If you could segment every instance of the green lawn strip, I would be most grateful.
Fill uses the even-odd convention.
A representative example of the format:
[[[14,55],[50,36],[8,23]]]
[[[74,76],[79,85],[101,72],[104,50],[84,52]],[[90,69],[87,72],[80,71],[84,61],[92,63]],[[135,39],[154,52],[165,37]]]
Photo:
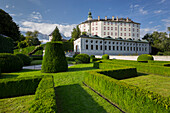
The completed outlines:
[[[42,64],[42,60],[33,60],[30,65],[38,65]]]
[[[147,90],[155,92],[161,95],[166,97],[170,96],[170,77],[158,76],[160,75],[147,74],[149,75],[134,77],[135,78],[131,78],[120,80],[122,81],[132,85],[134,85]]]
[[[32,101],[33,101],[35,96],[33,95],[26,95],[28,96],[23,96],[12,98],[0,99],[0,113],[19,113],[28,112],[28,109],[31,105]]]

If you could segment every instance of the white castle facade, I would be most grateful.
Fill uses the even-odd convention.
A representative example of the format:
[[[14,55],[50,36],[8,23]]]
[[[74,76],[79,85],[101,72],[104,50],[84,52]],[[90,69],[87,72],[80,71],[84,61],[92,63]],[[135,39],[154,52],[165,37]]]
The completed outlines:
[[[97,19],[92,19],[91,11],[90,13],[89,11],[88,19],[84,22],[78,25],[80,29],[81,32],[86,32],[87,34],[88,35],[83,35],[78,38],[78,39],[74,41],[74,52],[83,53],[85,53],[91,55],[101,55],[105,54],[114,55],[121,55],[140,54],[149,54],[150,51],[149,42],[140,40],[140,23],[133,22],[131,19],[127,18],[120,18],[112,16],[112,19],[108,19],[106,16],[105,19],[100,19],[99,15]]]

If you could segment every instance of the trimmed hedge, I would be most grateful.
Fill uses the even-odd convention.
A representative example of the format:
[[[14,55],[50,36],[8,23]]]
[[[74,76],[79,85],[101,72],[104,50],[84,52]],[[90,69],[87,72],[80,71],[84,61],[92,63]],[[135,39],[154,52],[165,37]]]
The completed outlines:
[[[170,97],[164,97],[160,95],[153,92],[142,89],[141,89],[138,87],[131,85],[125,83],[100,73],[102,72],[100,71],[93,71],[89,72],[86,73],[90,73],[85,77],[84,81],[87,85],[91,87],[98,92],[111,101],[115,103],[122,109],[126,112],[137,113],[150,113],[154,112],[163,113],[169,113],[170,111],[170,105],[169,100],[170,102]]]
[[[74,58],[70,57],[66,57],[66,60],[69,61],[75,61]]]
[[[17,56],[13,54],[7,53],[0,53],[0,62],[1,72],[9,72],[20,71],[22,69],[23,65],[23,61]]]
[[[40,82],[36,91],[35,95],[35,99],[29,110],[30,113],[55,113],[57,112],[56,97],[54,87],[54,83],[53,76],[46,75],[48,76],[44,76]]]
[[[29,57],[33,60],[43,60],[43,56],[41,55],[32,55]]]
[[[25,67],[26,66],[31,64],[31,58],[28,56],[24,54],[15,54],[19,57],[20,57],[20,58],[23,62]]]
[[[42,66],[42,70],[40,71],[48,73],[54,73],[58,72],[67,71],[68,69],[68,63],[67,63],[65,55],[63,49],[63,45],[61,43],[57,42],[48,42],[47,44],[46,42],[45,54],[43,58]]]
[[[81,61],[83,63],[90,63],[90,59],[89,55],[85,54],[79,54],[75,57],[75,61]]]
[[[109,55],[108,54],[104,54],[102,57],[102,59],[109,59]]]
[[[0,35],[0,53],[13,53],[14,44],[13,43],[13,39],[9,37],[5,37]]]
[[[148,60],[154,60],[153,56],[148,54],[143,54],[139,56],[138,55],[137,61],[140,62],[148,62]]]
[[[90,59],[94,59],[95,57],[95,55],[91,55],[90,58]]]
[[[0,82],[0,89],[1,93],[0,94],[0,98],[4,98],[17,96],[21,96],[25,95],[34,94],[39,83],[42,78],[43,77],[30,77],[28,78],[17,78],[5,79],[1,79]]]

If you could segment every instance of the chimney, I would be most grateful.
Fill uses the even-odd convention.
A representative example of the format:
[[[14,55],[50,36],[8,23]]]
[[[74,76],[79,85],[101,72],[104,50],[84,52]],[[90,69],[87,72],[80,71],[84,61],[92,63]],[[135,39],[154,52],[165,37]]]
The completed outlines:
[[[116,18],[116,21],[118,21],[118,15]]]
[[[128,16],[126,20],[128,23],[129,19]]]
[[[112,20],[114,20],[114,16],[112,16]]]
[[[107,20],[107,16],[105,16],[105,20]]]
[[[98,22],[100,20],[100,16],[98,16]]]

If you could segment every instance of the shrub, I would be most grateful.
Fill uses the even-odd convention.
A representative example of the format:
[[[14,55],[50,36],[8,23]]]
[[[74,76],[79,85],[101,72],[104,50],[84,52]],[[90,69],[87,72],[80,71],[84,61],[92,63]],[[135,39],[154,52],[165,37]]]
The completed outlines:
[[[74,58],[70,57],[66,57],[66,60],[69,61],[74,61]]]
[[[31,58],[30,57],[23,54],[17,54],[15,55],[19,56],[22,61],[23,61],[24,65],[25,66],[30,65],[31,61]]]
[[[64,53],[62,44],[58,42],[49,42],[46,44],[45,53],[45,54],[43,58],[42,67],[42,72],[52,73],[66,71],[68,70],[68,66],[65,55]]]
[[[91,55],[90,58],[90,59],[94,59],[95,57],[95,55]]]
[[[35,94],[35,99],[32,104],[30,108],[29,107],[29,112],[32,113],[55,113],[57,112],[56,97],[54,87],[54,83],[53,76],[48,76],[50,75],[43,77],[39,84]]]
[[[78,54],[76,52],[73,56],[74,59]]]
[[[32,55],[30,56],[32,60],[42,60],[43,58],[43,56],[41,55]]]
[[[39,83],[41,79],[41,77],[28,77],[26,78],[19,78],[5,79],[1,79],[0,84],[0,88],[1,92],[0,94],[0,98],[4,98],[17,96],[21,96],[25,95],[34,94]]]
[[[21,70],[23,66],[23,61],[17,56],[13,54],[7,53],[0,53],[0,62],[1,72],[12,72]]]
[[[14,45],[13,44],[13,40],[11,38],[2,36],[0,34],[0,53],[13,53],[13,49]]]
[[[83,63],[89,63],[90,62],[90,58],[89,55],[85,54],[79,54],[75,57],[75,61],[81,61]]]
[[[137,58],[138,63],[139,62],[148,62],[148,60],[154,60],[153,56],[148,54],[143,54],[141,55]]]
[[[102,59],[109,59],[109,55],[108,54],[104,54],[102,57]]]

